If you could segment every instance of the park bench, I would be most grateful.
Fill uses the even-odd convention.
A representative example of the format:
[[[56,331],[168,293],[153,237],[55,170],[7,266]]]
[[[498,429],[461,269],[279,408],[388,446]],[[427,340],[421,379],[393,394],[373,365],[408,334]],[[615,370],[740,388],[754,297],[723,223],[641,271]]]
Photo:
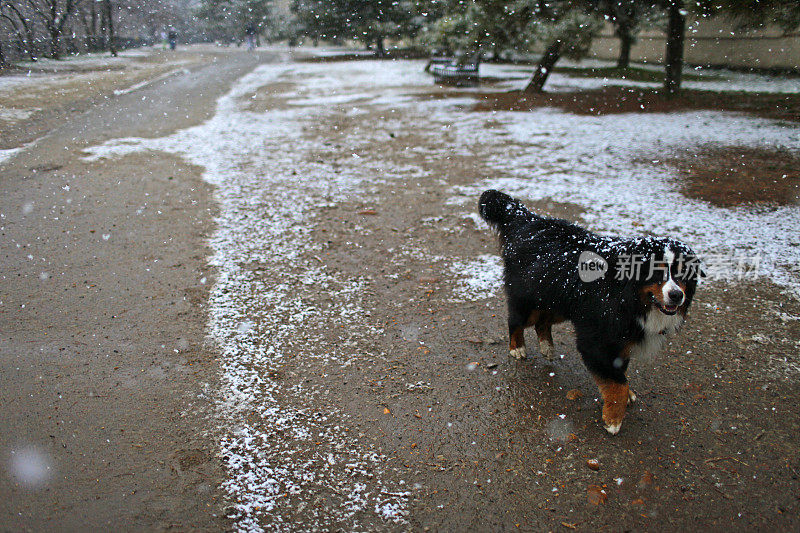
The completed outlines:
[[[435,83],[461,86],[466,85],[475,85],[479,83],[479,77],[480,55],[476,55],[469,58],[432,57],[429,61],[426,71],[433,75]]]

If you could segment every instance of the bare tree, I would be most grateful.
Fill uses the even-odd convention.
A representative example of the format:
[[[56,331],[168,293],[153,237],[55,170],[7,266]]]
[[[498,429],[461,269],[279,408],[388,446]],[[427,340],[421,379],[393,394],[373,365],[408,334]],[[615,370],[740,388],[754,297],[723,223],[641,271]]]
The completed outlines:
[[[0,21],[5,21],[13,30],[21,49],[27,54],[32,61],[36,61],[38,57],[33,22],[25,11],[12,0],[0,0]]]
[[[50,57],[54,59],[60,59],[60,40],[69,19],[83,0],[27,0],[28,4],[36,15],[40,18],[46,29],[50,39]]]
[[[83,4],[81,8],[76,12],[76,16],[82,25],[86,38],[87,47],[89,51],[97,50],[99,46],[98,25],[99,14],[97,8],[97,2],[93,0]]]

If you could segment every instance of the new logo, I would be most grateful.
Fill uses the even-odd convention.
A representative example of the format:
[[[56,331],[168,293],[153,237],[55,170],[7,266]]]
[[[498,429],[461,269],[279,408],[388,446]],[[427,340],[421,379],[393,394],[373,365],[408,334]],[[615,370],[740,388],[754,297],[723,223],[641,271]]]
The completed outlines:
[[[582,281],[587,283],[592,282],[601,278],[605,275],[608,270],[608,263],[603,257],[591,251],[585,251],[580,254],[578,264],[579,276]]]

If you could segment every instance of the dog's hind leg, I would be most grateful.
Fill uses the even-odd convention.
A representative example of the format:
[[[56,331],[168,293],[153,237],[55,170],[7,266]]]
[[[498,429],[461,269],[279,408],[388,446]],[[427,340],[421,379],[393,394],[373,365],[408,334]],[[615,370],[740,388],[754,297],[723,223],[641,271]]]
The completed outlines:
[[[539,342],[539,348],[541,353],[546,359],[551,360],[554,358],[554,347],[551,328],[552,328],[553,321],[549,315],[545,313],[542,313],[540,318],[535,323],[535,327]]]
[[[524,337],[524,327],[509,324],[509,347],[510,355],[517,360],[521,360],[526,358],[526,349]]]
[[[509,301],[508,327],[509,325],[509,347],[510,355],[517,360],[521,360],[526,358],[526,349],[524,335],[524,329],[529,323],[530,314],[520,312],[520,310]]]

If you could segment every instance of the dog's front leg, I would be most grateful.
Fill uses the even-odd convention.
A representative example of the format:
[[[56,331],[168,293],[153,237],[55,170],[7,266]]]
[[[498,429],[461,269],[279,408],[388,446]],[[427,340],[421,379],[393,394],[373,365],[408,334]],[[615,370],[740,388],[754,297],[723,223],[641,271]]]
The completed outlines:
[[[626,411],[627,404],[631,401],[635,401],[635,395],[631,392],[627,382],[620,382],[594,375],[594,378],[598,386],[603,401],[602,416],[606,430],[613,435],[617,434],[620,430]]]

